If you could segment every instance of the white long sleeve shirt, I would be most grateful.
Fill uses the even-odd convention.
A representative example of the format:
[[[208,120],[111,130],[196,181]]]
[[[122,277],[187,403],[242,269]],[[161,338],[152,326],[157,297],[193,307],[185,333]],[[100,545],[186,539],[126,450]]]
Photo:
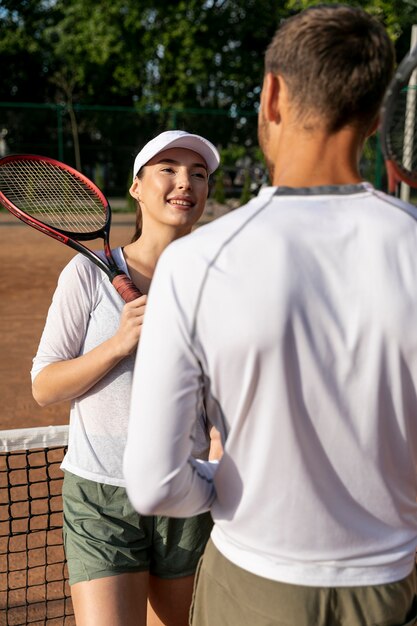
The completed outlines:
[[[134,374],[128,439],[123,466],[129,495],[138,512],[186,517],[210,509],[215,523],[212,538],[218,549],[231,561],[256,575],[293,584],[320,586],[344,586],[388,583],[406,577],[413,568],[417,541],[417,209],[377,192],[367,183],[353,186],[288,190],[267,187],[250,203],[169,246],[159,261],[152,285]],[[211,421],[220,429],[226,445],[220,464],[194,461],[190,457],[196,418],[204,401]]]
[[[53,298],[31,372],[33,381],[42,369],[55,362],[70,360],[88,352],[114,335],[118,329],[124,303],[104,272],[82,255],[77,253],[62,271]],[[124,487],[124,478],[122,468],[123,454],[127,433],[132,376],[135,359],[131,354],[120,362],[88,391],[71,402],[68,452],[63,459],[62,468],[74,474],[92,481]],[[194,447],[194,455],[207,457],[209,441],[203,420],[199,419],[197,426],[196,443]],[[112,251],[118,266],[128,274],[128,270],[121,247]],[[104,253],[98,252],[104,260]]]

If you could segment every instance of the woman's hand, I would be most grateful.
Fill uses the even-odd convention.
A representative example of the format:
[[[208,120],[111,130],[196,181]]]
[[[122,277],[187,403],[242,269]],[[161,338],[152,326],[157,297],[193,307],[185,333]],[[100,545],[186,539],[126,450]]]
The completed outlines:
[[[46,367],[38,374],[33,382],[32,391],[35,400],[42,406],[47,406],[55,403],[74,399],[87,392],[124,358],[129,355],[136,349],[140,335],[147,300],[148,296],[144,295],[124,306],[118,330],[115,335],[87,353],[73,359],[52,363]]]
[[[140,336],[142,326],[146,307],[147,295],[143,295],[138,298],[126,304],[123,308],[118,330],[112,339],[113,343],[117,346],[117,349],[122,357],[130,355],[137,347]]]

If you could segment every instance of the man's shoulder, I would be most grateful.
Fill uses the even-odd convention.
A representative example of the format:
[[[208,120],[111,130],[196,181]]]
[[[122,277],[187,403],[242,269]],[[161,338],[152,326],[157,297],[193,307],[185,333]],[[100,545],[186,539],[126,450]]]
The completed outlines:
[[[193,250],[198,251],[216,249],[232,237],[249,222],[253,220],[262,209],[271,202],[274,194],[275,188],[269,188],[263,190],[246,204],[234,209],[209,223],[196,228],[191,234],[178,240],[169,246],[173,250],[175,249],[189,251]]]
[[[389,206],[393,208],[396,208],[406,213],[414,219],[417,219],[417,207],[414,205],[399,198],[388,195],[384,192],[379,190],[373,190],[373,194],[375,198]]]

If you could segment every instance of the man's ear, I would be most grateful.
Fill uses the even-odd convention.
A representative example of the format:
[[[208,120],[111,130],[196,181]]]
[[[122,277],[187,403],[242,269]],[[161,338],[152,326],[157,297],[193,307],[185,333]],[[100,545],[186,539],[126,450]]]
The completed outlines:
[[[280,120],[280,112],[279,103],[280,89],[281,89],[279,77],[270,72],[265,75],[262,90],[261,106],[263,107],[264,116],[267,121],[274,123],[278,123]]]

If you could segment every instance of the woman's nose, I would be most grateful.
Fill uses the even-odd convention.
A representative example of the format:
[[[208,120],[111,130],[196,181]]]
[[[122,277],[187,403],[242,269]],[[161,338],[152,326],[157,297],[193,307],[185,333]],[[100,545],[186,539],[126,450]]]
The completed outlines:
[[[188,172],[189,171],[183,170],[178,173],[177,183],[178,187],[182,189],[187,188],[187,189],[191,187],[191,178]]]

